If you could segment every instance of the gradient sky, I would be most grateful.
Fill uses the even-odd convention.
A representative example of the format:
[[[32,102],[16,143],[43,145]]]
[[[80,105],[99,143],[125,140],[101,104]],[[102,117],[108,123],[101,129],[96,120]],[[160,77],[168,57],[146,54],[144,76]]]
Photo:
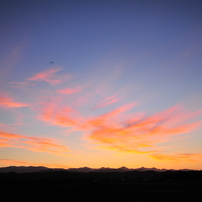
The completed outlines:
[[[34,166],[61,167],[65,168],[86,166],[94,168],[105,167],[111,167],[115,168],[125,166],[130,168],[149,167],[183,169],[202,169],[202,40],[202,1],[198,0],[132,0],[35,0],[31,1],[2,0],[0,4],[0,152],[0,166]]]

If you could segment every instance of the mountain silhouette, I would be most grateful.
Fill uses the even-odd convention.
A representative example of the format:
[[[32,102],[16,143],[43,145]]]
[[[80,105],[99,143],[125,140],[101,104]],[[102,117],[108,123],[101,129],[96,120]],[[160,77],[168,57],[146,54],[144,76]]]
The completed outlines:
[[[95,168],[84,167],[76,168],[70,168],[66,169],[62,168],[51,168],[40,166],[11,166],[9,167],[1,167],[0,169],[0,173],[10,173],[8,172],[23,173],[39,172],[56,171],[60,171],[79,172],[83,173],[96,172],[118,172],[137,171],[141,172],[150,171],[163,172],[171,170],[175,171],[172,169],[158,169],[154,167],[150,168],[148,168],[142,167],[133,169],[129,168],[123,166],[119,168],[111,168],[107,167]],[[187,169],[183,169],[183,171],[192,171],[188,169]]]

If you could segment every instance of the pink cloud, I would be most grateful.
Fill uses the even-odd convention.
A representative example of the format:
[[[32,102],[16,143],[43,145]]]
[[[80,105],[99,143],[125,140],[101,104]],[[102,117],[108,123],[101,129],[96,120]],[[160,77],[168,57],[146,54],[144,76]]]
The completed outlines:
[[[97,110],[95,109],[101,108],[116,102],[119,100],[114,97],[116,96],[111,96],[113,97],[109,97],[105,99],[92,109],[93,110]]]
[[[29,81],[38,81],[43,80],[49,82],[50,79],[54,77],[56,72],[61,71],[61,68],[54,68],[56,69],[52,69],[46,70],[37,74],[36,73],[33,77],[26,79]]]
[[[12,108],[24,107],[29,106],[28,104],[14,101],[12,97],[10,97],[4,93],[1,93],[0,98],[0,108],[1,106],[5,107]]]
[[[84,94],[84,95],[79,94],[76,98],[75,100],[74,98],[74,102],[71,104],[77,107],[86,105],[88,103],[91,101],[90,98],[90,96]]]
[[[58,141],[55,139],[45,138],[37,137],[33,137],[15,134],[2,131],[0,131],[0,147],[12,147],[21,148],[36,152],[44,152],[57,155],[65,155],[65,153],[70,152],[69,148],[68,147],[55,143]]]
[[[66,81],[72,78],[72,75],[62,74],[64,75],[56,75],[56,73],[62,70],[62,68],[56,67],[54,68],[52,68],[36,74],[32,77],[28,78],[27,81],[44,81],[52,85],[56,85],[62,83],[65,79]]]
[[[78,112],[70,107],[61,107],[61,108],[53,104],[50,104],[46,103],[46,106],[42,108],[41,113],[42,111],[42,113],[40,117],[42,120],[50,123],[53,125],[57,125],[67,127],[74,127],[78,128],[81,123],[81,119],[79,115],[78,117]]]
[[[79,92],[79,89],[77,88],[67,88],[65,89],[61,89],[57,90],[58,93],[65,94],[73,94]]]

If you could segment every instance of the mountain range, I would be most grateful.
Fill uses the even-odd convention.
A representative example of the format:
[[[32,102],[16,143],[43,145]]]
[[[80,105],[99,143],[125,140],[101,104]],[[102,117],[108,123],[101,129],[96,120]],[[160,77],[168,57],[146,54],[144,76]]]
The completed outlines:
[[[0,169],[0,173],[7,173],[11,172],[20,173],[25,173],[40,172],[59,171],[79,172],[83,173],[96,172],[100,172],[104,173],[109,172],[122,172],[133,171],[137,171],[141,172],[150,171],[163,172],[168,171],[168,169],[160,169],[154,168],[156,167],[148,168],[142,167],[134,169],[128,168],[123,166],[119,168],[115,168],[103,167],[95,169],[95,168],[84,167],[76,168],[70,168],[66,169],[60,168],[51,168],[40,166],[12,166],[8,167],[1,167]],[[184,169],[183,171],[189,171],[188,169]]]

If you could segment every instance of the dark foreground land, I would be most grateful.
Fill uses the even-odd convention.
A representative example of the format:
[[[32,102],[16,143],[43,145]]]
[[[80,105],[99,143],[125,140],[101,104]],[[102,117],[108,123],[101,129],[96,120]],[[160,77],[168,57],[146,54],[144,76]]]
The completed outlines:
[[[0,201],[4,202],[5,201],[53,201],[72,201],[79,200],[98,201],[102,200],[109,201],[121,200],[128,201],[149,201],[153,200],[158,201],[201,201],[202,187],[202,171],[169,171],[161,172],[149,171],[141,172],[137,171],[119,172],[107,172],[109,173],[95,172],[83,173],[63,171],[50,171],[48,172],[18,173],[11,172],[9,173],[0,173],[0,184],[1,188]]]

